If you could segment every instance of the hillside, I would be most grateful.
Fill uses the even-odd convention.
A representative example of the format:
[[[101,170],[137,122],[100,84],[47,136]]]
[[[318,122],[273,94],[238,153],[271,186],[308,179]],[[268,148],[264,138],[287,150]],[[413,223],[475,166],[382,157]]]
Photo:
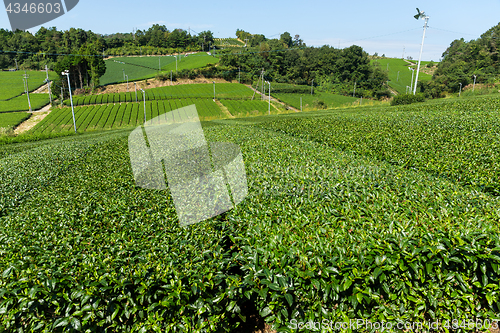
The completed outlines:
[[[400,94],[403,94],[411,90],[412,82],[412,74],[414,74],[413,79],[414,81],[415,79],[417,67],[415,60],[411,63],[402,59],[386,58],[378,58],[371,61],[381,70],[387,73],[389,80],[389,86]],[[419,74],[419,87],[420,83],[429,81],[433,78],[431,75],[425,73],[426,65],[430,62],[421,62],[421,70]],[[409,69],[414,69],[414,72]]]
[[[460,83],[464,86],[474,83],[474,75],[476,78],[476,83],[487,84],[493,84],[498,82],[497,78],[500,73],[500,58],[498,55],[500,51],[500,23],[487,31],[479,38],[468,42],[463,39],[454,40],[443,54],[443,59],[440,63],[435,73],[434,83],[431,88],[438,90],[442,90],[456,92],[460,90]]]

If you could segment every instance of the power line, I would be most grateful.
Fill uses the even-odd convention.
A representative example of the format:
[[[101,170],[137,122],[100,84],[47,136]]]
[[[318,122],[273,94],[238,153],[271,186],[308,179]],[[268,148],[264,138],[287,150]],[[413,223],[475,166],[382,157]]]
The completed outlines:
[[[352,43],[353,42],[370,39],[377,38],[394,35],[408,32],[422,29],[420,28],[413,28],[415,29],[411,29],[392,33],[381,35],[369,37],[353,40],[342,42],[342,44]]]

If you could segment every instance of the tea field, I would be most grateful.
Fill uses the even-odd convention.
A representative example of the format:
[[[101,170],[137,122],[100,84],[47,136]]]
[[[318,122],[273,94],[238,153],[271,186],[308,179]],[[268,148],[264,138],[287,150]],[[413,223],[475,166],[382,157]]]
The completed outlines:
[[[142,57],[116,57],[105,60],[106,66],[106,73],[100,79],[100,84],[103,85],[126,82],[124,75],[128,75],[128,81],[135,81],[154,77],[158,74],[160,66],[162,72],[176,71],[176,64],[175,56],[146,56]],[[217,63],[218,59],[214,57],[210,56],[205,53],[199,53],[186,56],[180,54],[177,59],[177,70],[188,69],[193,69],[203,67],[208,64]]]
[[[144,123],[144,105],[141,101],[140,103],[123,103],[89,106],[75,107],[75,120],[77,131],[84,131],[108,129],[114,128],[136,126]],[[146,102],[146,119],[149,120],[167,112],[190,105],[195,104],[197,108],[199,116],[201,120],[210,120],[223,118],[224,116],[216,103],[208,99],[178,99],[176,100]],[[33,128],[32,133],[44,133],[55,132],[74,131],[73,119],[72,115],[71,108],[61,108],[53,111],[45,118]]]
[[[22,95],[5,101],[0,101],[0,112],[23,111],[29,111],[29,104],[28,99],[26,95]],[[32,110],[38,110],[45,106],[45,105],[49,104],[49,94],[33,94],[35,93],[29,95],[31,104]]]
[[[30,113],[24,112],[10,112],[8,113],[0,113],[0,128],[9,129],[10,129],[18,125],[30,117]]]
[[[213,84],[184,84],[147,89],[145,97],[147,101],[154,100],[197,98],[214,99],[214,88]],[[73,102],[75,106],[84,105],[129,102],[135,102],[136,96],[133,87],[129,93],[119,93],[92,95],[74,98]],[[253,91],[244,85],[233,83],[217,83],[215,86],[216,99],[252,99]],[[138,89],[137,96],[138,102],[143,100],[142,93]],[[65,105],[70,105],[70,101],[65,101]]]
[[[378,64],[380,69],[387,72],[389,77],[389,86],[401,94],[406,93],[406,86],[410,87],[412,79],[412,71],[407,68],[414,68],[415,72],[413,78],[415,80],[417,66],[411,66],[409,63],[402,59],[388,58],[373,59],[372,62]],[[428,81],[433,77],[427,73],[420,72],[418,80],[419,82]],[[430,62],[421,61],[421,69]],[[412,63],[417,63],[418,61],[413,60]]]
[[[309,94],[287,93],[271,93],[273,97],[275,97],[289,105],[299,110],[301,109],[300,99],[302,98],[302,111],[308,111],[319,108],[336,108],[350,106],[360,103],[360,99],[348,96],[339,95],[322,92],[315,92],[313,95]],[[372,102],[368,100],[363,101],[366,103]],[[324,104],[319,104],[321,100]]]
[[[24,71],[15,71],[11,72],[5,71],[0,71],[0,101],[7,100],[23,94],[25,89],[23,81]],[[25,73],[29,75],[28,84],[30,91],[34,91],[35,90],[44,84],[44,80],[46,79],[46,75],[45,71],[28,71]],[[49,78],[53,81],[57,75],[53,72],[49,72]],[[0,109],[1,112],[1,106]]]
[[[208,142],[233,142],[241,147],[248,181],[248,197],[234,209],[210,220],[180,228],[169,191],[147,190],[135,186],[128,153],[128,136],[132,129],[114,129],[34,142],[0,145],[0,309],[0,331],[29,331],[52,332],[77,331],[148,332],[230,332],[258,316],[282,332],[295,332],[292,322],[346,322],[361,319],[377,322],[425,322],[438,320],[449,327],[470,318],[477,324],[500,317],[500,257],[498,181],[499,98],[490,97],[395,107],[371,107],[201,122]],[[355,332],[371,331],[362,325]],[[83,111],[102,106],[82,106]],[[457,329],[468,332],[466,325]]]

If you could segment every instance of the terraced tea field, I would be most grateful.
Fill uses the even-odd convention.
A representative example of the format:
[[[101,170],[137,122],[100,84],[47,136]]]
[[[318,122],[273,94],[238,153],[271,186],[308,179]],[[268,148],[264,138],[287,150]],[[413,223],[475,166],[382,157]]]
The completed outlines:
[[[106,85],[115,83],[126,82],[124,74],[128,75],[129,81],[133,81],[148,78],[154,77],[159,71],[160,66],[164,66],[173,61],[175,64],[175,58],[171,56],[145,56],[143,57],[115,57],[105,60],[106,68],[106,72],[100,79],[100,85]]]
[[[300,100],[302,97],[302,111],[308,111],[314,109],[318,109],[318,101],[323,101],[325,108],[334,108],[351,106],[360,102],[359,98],[355,98],[347,96],[325,93],[321,92],[317,92],[313,95],[309,94],[283,93],[272,93],[272,96],[299,110],[301,107]],[[370,101],[365,101],[366,104]]]
[[[191,98],[197,98],[214,99],[214,88],[213,84],[189,84],[187,85],[178,85],[155,88],[146,90],[146,101],[155,100],[178,99]],[[75,106],[97,104],[131,102],[135,102],[135,91],[127,93],[104,94],[73,98],[73,102]],[[253,91],[249,88],[241,84],[229,83],[217,83],[215,86],[216,99],[250,99],[253,95]],[[143,100],[142,92],[138,91],[138,101]],[[70,101],[65,101],[65,105],[70,105]]]
[[[8,130],[18,125],[30,117],[30,114],[25,112],[10,112],[8,113],[0,113],[0,128],[6,129]]]
[[[412,71],[407,68],[415,68],[414,78],[415,80],[417,66],[410,66],[410,64],[403,59],[385,58],[380,59],[376,59],[371,62],[379,64],[381,70],[388,71],[389,79],[389,86],[401,94],[406,93],[406,86],[410,87],[412,78]],[[419,75],[419,82],[428,81],[433,77],[431,75],[420,72]],[[421,62],[421,70],[425,66],[428,62]],[[413,60],[414,64],[418,61]]]
[[[5,71],[0,71],[0,101],[11,99],[24,93],[24,85],[23,81],[24,71],[15,71],[11,72]],[[28,71],[25,73],[29,75],[28,82],[29,88],[31,92],[35,90],[44,84],[44,80],[46,79],[46,75],[45,71]],[[49,72],[49,77],[52,81],[56,78],[56,74],[52,72]],[[1,106],[0,109],[1,112]]]
[[[0,101],[0,112],[23,111],[29,111],[29,106],[28,99],[26,95],[22,95],[5,101]],[[31,106],[33,111],[38,110],[45,106],[45,105],[49,104],[49,94],[36,94],[34,93],[29,95],[30,97]]]
[[[103,85],[126,82],[124,75],[128,75],[128,81],[135,81],[154,77],[160,72],[159,69],[161,66],[161,72],[165,72],[176,71],[176,60],[175,56],[146,56],[142,57],[116,57],[105,60],[106,66],[106,73],[100,78],[100,84]],[[177,70],[192,69],[203,67],[208,64],[217,63],[218,59],[203,53],[188,55],[189,56],[181,55],[177,56]]]
[[[136,126],[144,123],[144,109],[142,101],[139,103],[123,103],[76,107],[75,110],[75,120],[78,131],[85,131],[114,128]],[[205,99],[178,99],[174,100],[146,102],[146,119],[149,120],[167,112],[183,107],[195,104],[201,120],[210,120],[223,118],[224,116],[217,104],[211,100]],[[72,117],[71,108],[62,108],[53,111],[37,125],[33,128],[32,133],[43,133],[67,131],[74,131],[73,119]]]

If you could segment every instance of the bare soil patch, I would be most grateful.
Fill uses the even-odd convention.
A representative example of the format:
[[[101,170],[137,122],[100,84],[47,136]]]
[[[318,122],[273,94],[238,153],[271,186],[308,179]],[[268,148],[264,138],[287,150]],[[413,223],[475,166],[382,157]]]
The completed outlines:
[[[14,129],[14,134],[17,135],[26,132],[31,129],[44,119],[51,111],[50,109],[50,105],[45,106],[45,107],[38,111],[33,111],[31,117],[19,125]]]

